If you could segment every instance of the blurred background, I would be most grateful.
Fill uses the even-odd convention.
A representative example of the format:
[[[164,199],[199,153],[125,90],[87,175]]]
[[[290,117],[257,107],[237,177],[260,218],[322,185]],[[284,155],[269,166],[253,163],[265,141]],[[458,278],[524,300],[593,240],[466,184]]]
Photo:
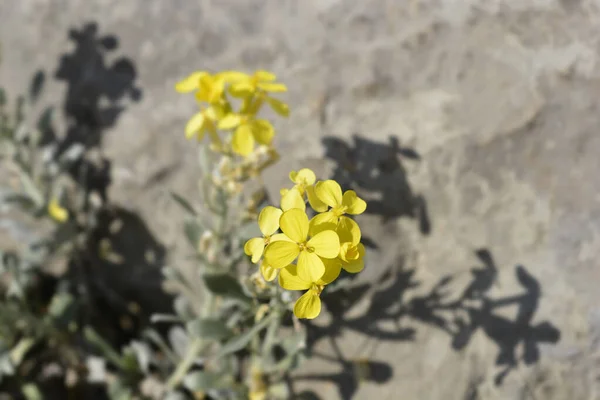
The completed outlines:
[[[108,197],[131,228],[114,241],[126,259],[99,272],[113,289],[154,312],[169,303],[157,297],[161,265],[189,265],[181,237],[182,212],[168,194],[172,190],[192,198],[198,187],[194,173],[198,155],[182,135],[185,123],[196,109],[193,99],[175,93],[173,84],[194,70],[271,70],[289,87],[290,118],[275,121],[280,164],[266,172],[266,184],[274,197],[286,181],[288,170],[309,167],[322,179],[333,177],[368,200],[368,212],[358,217],[368,249],[366,266],[353,293],[324,299],[326,312],[311,324],[309,345],[313,356],[294,374],[294,389],[306,398],[348,399],[596,399],[600,388],[600,302],[598,253],[600,249],[600,108],[600,2],[593,0],[175,0],[4,0],[0,2],[1,82],[8,94],[25,93],[35,81],[42,89],[30,118],[33,124],[50,106],[56,114],[46,140],[58,143],[77,142],[96,154],[94,171],[88,178],[101,197]],[[0,248],[18,248],[40,232],[37,227],[6,212],[0,215]]]

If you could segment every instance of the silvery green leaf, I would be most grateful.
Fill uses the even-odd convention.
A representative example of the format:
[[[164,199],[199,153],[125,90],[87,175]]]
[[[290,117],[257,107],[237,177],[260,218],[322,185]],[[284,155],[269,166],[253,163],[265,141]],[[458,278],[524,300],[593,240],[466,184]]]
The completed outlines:
[[[12,193],[2,197],[0,200],[5,204],[9,205],[12,204],[18,205],[22,210],[26,211],[33,210],[36,206],[35,201],[27,195],[19,193]]]
[[[132,341],[130,346],[134,353],[137,360],[137,363],[141,371],[148,374],[152,354],[150,347],[146,343],[139,341]]]
[[[32,383],[31,383],[23,385],[21,391],[27,400],[43,400],[43,397],[41,392],[37,385]]]
[[[93,345],[97,347],[105,358],[116,365],[120,368],[124,367],[122,358],[120,354],[114,350],[112,346],[92,328],[87,325],[83,330],[85,339]]]
[[[187,298],[183,296],[178,296],[174,301],[173,306],[178,316],[185,320],[189,320],[195,316]]]
[[[223,321],[211,318],[205,318],[201,319],[197,319],[189,322],[186,326],[189,333],[202,339],[218,341],[232,336],[233,332],[227,327]]]
[[[116,380],[109,386],[108,391],[109,398],[112,400],[131,400],[132,398],[131,390],[119,380]]]
[[[252,328],[245,332],[232,338],[221,347],[215,358],[219,358],[224,356],[228,354],[236,352],[246,347],[254,337],[256,335],[266,327],[271,321],[275,314],[273,314],[269,317],[263,318],[262,320],[255,324]]]
[[[21,171],[19,175],[21,183],[25,192],[31,200],[35,203],[36,207],[40,208],[44,205],[44,200],[42,195],[37,188],[35,184],[29,176],[25,172]]]
[[[37,129],[41,132],[47,132],[52,130],[52,123],[54,112],[54,108],[50,106],[45,108],[38,119],[37,124]]]
[[[106,361],[103,357],[89,356],[86,361],[86,368],[88,372],[87,377],[87,381],[90,383],[104,383],[106,379]]]
[[[186,332],[181,326],[175,326],[169,330],[168,336],[170,344],[176,354],[180,357],[184,357],[187,351],[188,346],[189,342],[189,338]]]
[[[165,394],[164,400],[186,400],[188,399],[183,393],[176,391],[172,391]]]
[[[35,340],[31,338],[22,338],[17,344],[17,345],[12,348],[10,352],[10,359],[14,365],[19,365],[27,353],[35,343]]]
[[[197,216],[197,213],[192,205],[184,198],[178,194],[174,192],[170,192],[171,197],[186,211],[193,216]]]
[[[202,235],[203,231],[202,227],[195,221],[186,221],[184,224],[184,231],[187,238],[190,243],[194,249],[198,248],[199,241]]]
[[[44,86],[45,80],[45,76],[44,71],[38,70],[32,79],[29,89],[29,100],[32,104],[36,102]]]
[[[68,293],[64,292],[62,293],[58,293],[52,297],[51,302],[49,306],[48,312],[53,318],[58,318],[65,314],[70,306],[73,304],[74,299],[72,295]]]
[[[189,390],[194,392],[197,391],[207,391],[213,389],[217,389],[224,388],[230,385],[234,381],[231,377],[226,375],[204,371],[194,371],[185,376],[183,380],[183,385]]]
[[[269,397],[267,398],[280,399],[286,399],[290,398],[289,388],[288,387],[285,383],[282,382],[271,385],[269,385],[268,392]]]
[[[182,322],[182,318],[175,315],[169,314],[160,314],[156,313],[158,314],[152,314],[150,318],[150,322],[153,323],[159,323],[163,322],[170,323],[178,323]]]
[[[83,155],[85,151],[85,146],[80,143],[75,143],[70,146],[61,156],[59,160],[61,164],[69,165],[79,160]]]
[[[236,278],[229,274],[204,274],[203,279],[206,286],[209,290],[215,294],[249,303],[251,300],[244,292],[242,287]]]
[[[178,363],[178,358],[176,355],[163,339],[161,335],[156,331],[152,329],[147,329],[142,333],[143,337],[151,342],[159,348],[169,359],[173,363]]]
[[[8,353],[4,353],[0,355],[0,376],[5,375],[10,376],[14,374],[15,370],[15,368],[12,362]]]

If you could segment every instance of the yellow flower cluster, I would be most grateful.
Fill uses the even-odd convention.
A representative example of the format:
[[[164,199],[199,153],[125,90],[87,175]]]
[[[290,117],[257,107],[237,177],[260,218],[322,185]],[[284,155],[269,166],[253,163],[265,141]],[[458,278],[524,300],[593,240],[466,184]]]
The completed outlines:
[[[201,141],[207,132],[211,139],[213,148],[224,153],[232,152],[244,157],[250,157],[255,150],[256,145],[270,146],[274,136],[274,128],[268,120],[258,118],[258,114],[265,102],[278,114],[285,117],[289,116],[289,108],[287,104],[271,96],[271,93],[287,92],[287,88],[284,84],[276,82],[276,76],[269,72],[260,70],[251,75],[236,71],[227,71],[211,74],[205,71],[196,71],[175,85],[175,90],[181,93],[195,92],[195,96],[200,106],[200,111],[189,120],[185,128],[185,134],[188,139],[195,137]],[[220,138],[218,130],[234,132],[224,138]],[[232,99],[238,99],[240,104],[239,109],[235,111],[232,103]]]
[[[257,263],[262,259],[260,269],[266,281],[274,281],[279,271],[279,285],[285,289],[306,291],[297,301],[294,307],[294,314],[299,318],[313,319],[319,315],[321,308],[320,295],[325,286],[333,282],[340,274],[342,268],[351,273],[360,272],[364,267],[365,247],[360,243],[361,233],[358,224],[347,215],[357,215],[363,213],[366,208],[366,202],[358,197],[352,189],[343,192],[339,184],[333,180],[317,181],[314,172],[307,168],[290,172],[290,178],[294,185],[291,189],[282,189],[280,208],[269,206],[262,209],[258,217],[258,225],[263,236],[247,240],[244,249],[246,254],[251,257],[252,262]],[[306,210],[306,199],[316,215],[309,220]]]

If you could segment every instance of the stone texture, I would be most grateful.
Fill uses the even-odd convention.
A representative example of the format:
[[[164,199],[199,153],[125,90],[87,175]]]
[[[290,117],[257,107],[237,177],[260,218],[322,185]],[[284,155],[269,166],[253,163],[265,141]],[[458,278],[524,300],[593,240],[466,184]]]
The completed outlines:
[[[29,0],[0,2],[0,38],[4,47],[0,80],[13,94],[24,90],[34,72],[41,68],[51,75],[60,55],[73,49],[66,31],[95,20],[100,34],[116,35],[120,47],[105,58],[109,65],[122,56],[130,58],[136,69],[136,84],[142,92],[140,101],[120,99],[126,109],[104,139],[103,152],[113,160],[112,198],[125,207],[139,210],[171,255],[181,253],[179,212],[168,198],[167,189],[193,195],[195,153],[180,131],[194,107],[193,101],[172,91],[173,83],[194,69],[270,69],[290,86],[291,118],[277,122],[277,146],[287,158],[266,174],[271,191],[276,191],[291,167],[312,166],[324,177],[338,174],[378,206],[361,219],[366,235],[378,246],[369,251],[369,265],[359,280],[378,283],[354,304],[342,303],[344,320],[333,320],[342,362],[327,338],[316,340],[314,357],[298,375],[311,375],[314,380],[297,380],[298,390],[311,388],[323,398],[440,399],[597,399],[600,322],[599,304],[600,198],[599,72],[600,3],[593,0],[463,0],[380,0],[365,2],[345,0],[228,0],[210,1]],[[484,298],[465,297],[474,304],[438,301],[430,296],[444,276],[453,279],[441,289],[456,301],[476,276],[483,277],[492,270],[497,282],[482,290]],[[372,369],[376,379],[353,385],[354,359],[377,361]],[[65,83],[49,79],[41,101],[49,105],[64,97]],[[461,313],[472,319],[480,311],[480,327],[459,346]],[[525,343],[541,331],[546,333],[540,346]],[[502,351],[519,355],[514,362],[497,358]],[[500,384],[496,384],[507,364],[511,368]],[[314,323],[327,328],[329,316]],[[499,307],[483,312],[491,304]]]

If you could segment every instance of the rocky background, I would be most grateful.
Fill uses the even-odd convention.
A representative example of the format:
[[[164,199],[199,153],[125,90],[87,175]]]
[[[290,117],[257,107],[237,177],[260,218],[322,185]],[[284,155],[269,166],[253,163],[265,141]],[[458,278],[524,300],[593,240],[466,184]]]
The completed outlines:
[[[311,167],[323,178],[334,176],[370,200],[368,213],[360,219],[369,243],[368,263],[357,288],[342,299],[326,299],[328,314],[315,322],[311,340],[314,356],[296,375],[295,388],[310,398],[311,391],[326,399],[595,399],[599,397],[600,269],[597,255],[600,251],[600,80],[600,3],[596,0],[143,0],[0,0],[0,38],[3,48],[0,81],[12,94],[23,93],[40,70],[46,82],[39,111],[50,104],[57,108],[56,131],[60,136],[79,120],[78,103],[85,102],[101,134],[88,143],[111,161],[109,195],[115,203],[138,214],[172,264],[188,249],[181,239],[180,211],[167,194],[171,189],[192,198],[196,192],[194,147],[183,138],[183,125],[196,107],[192,98],[174,93],[175,81],[196,69],[273,70],[291,89],[285,97],[293,109],[290,119],[276,122],[282,161],[266,175],[269,187],[275,194],[292,168]],[[20,233],[4,214],[0,224],[1,238]]]

